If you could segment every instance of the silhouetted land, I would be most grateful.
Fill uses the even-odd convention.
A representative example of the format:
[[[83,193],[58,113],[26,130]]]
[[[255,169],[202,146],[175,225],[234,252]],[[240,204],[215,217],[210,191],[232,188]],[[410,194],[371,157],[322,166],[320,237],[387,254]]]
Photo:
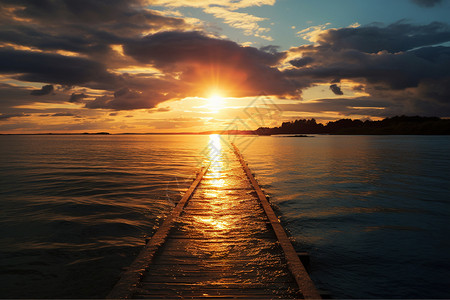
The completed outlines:
[[[437,117],[403,116],[394,116],[396,117],[386,118],[380,121],[366,121],[347,119],[342,119],[335,121],[329,122],[325,125],[320,123],[317,123],[315,119],[301,119],[290,122],[283,122],[281,126],[272,128],[262,127],[257,129],[255,133],[259,135],[290,134],[317,134],[358,135],[446,135],[450,134],[450,119],[441,119]]]
[[[157,132],[147,133],[117,133],[113,135],[185,135],[208,134],[248,135],[304,134],[323,134],[346,135],[450,135],[450,119],[443,119],[436,117],[404,116],[389,117],[379,121],[343,119],[329,122],[325,125],[317,122],[314,118],[310,119],[301,119],[289,122],[283,122],[281,126],[271,128],[265,127],[261,127],[256,130],[234,130],[222,131],[218,130],[198,132],[181,132],[161,133]],[[111,133],[105,132],[99,132],[89,133],[86,132],[82,133],[46,133],[24,134],[0,134],[1,135],[108,135]],[[302,138],[308,136],[298,136]]]

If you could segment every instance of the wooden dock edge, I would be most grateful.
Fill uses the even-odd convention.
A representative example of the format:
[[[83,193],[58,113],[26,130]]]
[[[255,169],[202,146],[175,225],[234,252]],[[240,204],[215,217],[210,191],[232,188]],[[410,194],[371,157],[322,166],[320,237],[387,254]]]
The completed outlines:
[[[111,291],[107,296],[106,299],[129,299],[142,278],[143,275],[156,253],[158,249],[165,241],[175,221],[180,215],[186,204],[201,181],[204,175],[207,171],[210,165],[209,163],[208,165],[202,168],[194,181],[176,206],[148,242],[131,265],[122,275]]]
[[[299,287],[300,291],[303,295],[305,299],[321,299],[321,297],[295,250],[284,229],[278,219],[266,197],[245,161],[237,146],[233,143],[231,143],[238,158],[253,187],[270,222],[280,244],[285,254],[288,266],[296,281]]]

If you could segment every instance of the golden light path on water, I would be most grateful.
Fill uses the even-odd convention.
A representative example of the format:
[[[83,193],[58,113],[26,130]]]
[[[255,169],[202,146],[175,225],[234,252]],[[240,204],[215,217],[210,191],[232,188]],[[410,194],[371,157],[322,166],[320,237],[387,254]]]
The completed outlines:
[[[220,231],[227,230],[231,225],[229,221],[222,218],[217,218],[216,214],[227,208],[226,203],[227,203],[226,198],[221,197],[221,193],[220,189],[226,188],[229,184],[226,180],[223,173],[224,169],[224,158],[221,140],[221,136],[218,134],[211,134],[209,137],[207,159],[210,163],[210,166],[208,172],[205,177],[210,183],[213,188],[208,191],[205,191],[205,196],[211,199],[214,199],[212,203],[208,207],[211,211],[211,216],[196,216],[194,220],[205,227]]]
[[[196,282],[195,288],[200,288],[205,285],[223,288],[229,285],[239,285],[243,287],[249,285],[258,287],[263,293],[278,294],[277,288],[268,286],[266,282],[271,282],[275,280],[288,281],[292,279],[282,263],[284,257],[280,256],[280,252],[274,251],[275,243],[274,237],[267,227],[267,220],[262,209],[253,194],[253,189],[233,152],[222,139],[220,135],[214,134],[209,136],[208,149],[206,159],[210,162],[210,166],[201,183],[188,203],[181,218],[178,234],[183,238],[181,244],[177,244],[178,250],[186,260],[181,264],[189,264],[191,260],[196,260],[196,270],[202,273],[205,278]],[[176,267],[176,272],[190,272],[181,265]]]

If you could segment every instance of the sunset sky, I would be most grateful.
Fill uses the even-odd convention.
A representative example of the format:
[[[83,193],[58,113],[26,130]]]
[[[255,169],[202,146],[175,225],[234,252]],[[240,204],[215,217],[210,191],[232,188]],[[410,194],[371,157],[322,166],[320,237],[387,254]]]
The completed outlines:
[[[313,117],[322,122],[344,118],[376,119],[397,115],[413,115],[450,117],[450,1],[444,0],[153,0],[41,0],[0,0],[0,133],[93,132],[187,132],[230,129],[255,129],[260,126],[278,126],[282,121]]]

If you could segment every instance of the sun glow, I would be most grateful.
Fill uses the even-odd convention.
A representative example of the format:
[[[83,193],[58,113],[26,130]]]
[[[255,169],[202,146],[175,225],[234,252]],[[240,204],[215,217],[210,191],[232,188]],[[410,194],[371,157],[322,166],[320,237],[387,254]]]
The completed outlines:
[[[213,112],[218,112],[222,107],[223,109],[224,99],[221,95],[217,93],[213,93],[207,100],[208,102],[207,107]]]

